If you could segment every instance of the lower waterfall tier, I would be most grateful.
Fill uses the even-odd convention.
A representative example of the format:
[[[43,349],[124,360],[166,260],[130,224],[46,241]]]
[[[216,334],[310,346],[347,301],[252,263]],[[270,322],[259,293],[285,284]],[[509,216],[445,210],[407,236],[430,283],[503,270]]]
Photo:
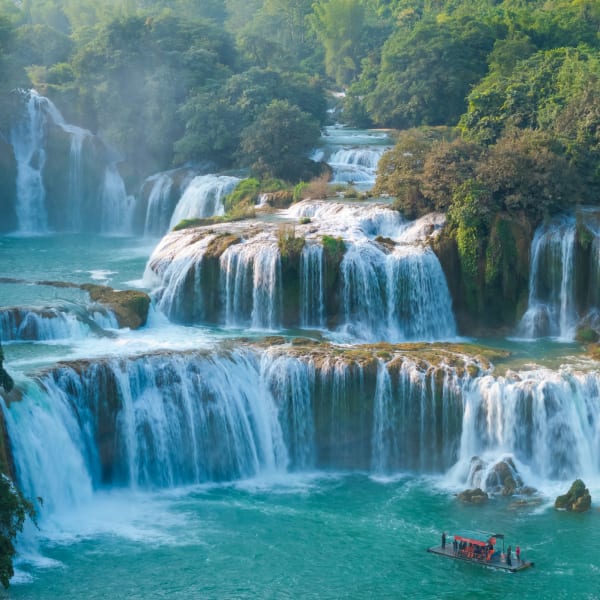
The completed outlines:
[[[463,486],[487,485],[481,469],[472,469],[473,456],[490,465],[509,457],[524,479],[529,475],[554,481],[599,476],[600,378],[597,373],[539,370],[494,377],[484,356],[467,356],[460,345],[443,348],[433,345],[340,347],[300,341],[291,344],[269,339],[270,347],[232,342],[208,352],[174,352],[60,364],[17,383],[21,400],[10,402],[4,412],[15,470],[27,497],[43,496],[46,511],[86,498],[102,487],[167,488],[193,483],[237,480],[262,475],[319,469],[358,470],[382,475],[405,471],[453,474]]]

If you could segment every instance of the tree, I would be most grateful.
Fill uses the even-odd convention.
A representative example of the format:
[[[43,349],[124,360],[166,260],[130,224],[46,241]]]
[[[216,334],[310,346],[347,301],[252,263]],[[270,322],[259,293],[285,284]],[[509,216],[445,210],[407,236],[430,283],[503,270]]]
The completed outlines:
[[[380,125],[404,129],[421,125],[454,125],[466,108],[465,98],[471,86],[478,81],[487,70],[487,56],[492,47],[497,34],[491,27],[471,17],[438,21],[430,20],[419,21],[409,35],[403,30],[398,30],[386,42],[382,51],[381,68],[375,89],[366,96],[366,107],[374,121]]]
[[[0,473],[0,583],[8,589],[10,578],[15,574],[12,561],[16,552],[14,545],[14,541],[18,533],[22,531],[25,520],[28,516],[35,522],[35,510],[32,504],[24,498],[20,492],[6,475]]]
[[[535,223],[548,216],[577,204],[581,198],[581,186],[574,169],[566,159],[560,145],[547,133],[530,130],[510,130],[490,148],[484,159],[477,167],[477,178],[491,194],[495,205],[510,213],[524,213]]]
[[[316,164],[308,158],[309,151],[317,145],[320,135],[320,129],[317,121],[310,115],[301,111],[298,107],[291,104],[286,100],[273,100],[254,122],[242,132],[241,153],[242,162],[248,164],[257,175],[264,177],[274,177],[294,182],[316,173]]]
[[[314,13],[311,17],[310,21],[317,37],[325,49],[325,72],[334,79],[339,86],[349,83],[358,75],[365,27],[365,6],[361,0],[329,0],[314,4]]]
[[[477,144],[468,142],[459,138],[452,141],[442,140],[435,142],[425,157],[422,174],[422,183],[421,187],[423,195],[429,202],[432,209],[438,211],[446,211],[450,207],[456,189],[466,181],[474,178],[477,166],[485,149]]]
[[[385,153],[379,161],[376,184],[373,190],[374,194],[387,194],[396,198],[395,207],[403,212],[407,218],[413,218],[429,212],[432,207],[423,195],[422,184],[423,180],[422,176],[426,159],[435,141],[440,139],[453,137],[452,131],[446,128],[414,128],[400,132],[396,144],[393,149]]]

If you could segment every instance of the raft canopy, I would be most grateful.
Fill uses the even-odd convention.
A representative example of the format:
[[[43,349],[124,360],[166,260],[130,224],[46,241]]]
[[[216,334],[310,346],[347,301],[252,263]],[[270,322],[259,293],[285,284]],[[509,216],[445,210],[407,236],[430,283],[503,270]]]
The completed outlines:
[[[472,544],[477,546],[484,547],[489,544],[496,545],[497,538],[504,540],[504,534],[491,534],[486,536],[482,535],[474,536],[477,534],[473,534],[457,535],[459,534],[453,536],[453,539],[459,542],[464,542],[468,544]]]
[[[483,541],[476,539],[459,535],[453,535],[454,539],[458,542],[462,542],[469,543],[473,545],[484,547],[488,545],[488,541]]]

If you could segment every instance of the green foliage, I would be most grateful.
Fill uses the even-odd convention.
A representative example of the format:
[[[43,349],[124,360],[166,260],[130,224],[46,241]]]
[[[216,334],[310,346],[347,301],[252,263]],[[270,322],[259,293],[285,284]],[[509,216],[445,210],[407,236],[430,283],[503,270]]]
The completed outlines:
[[[598,334],[594,329],[583,327],[578,327],[576,334],[576,341],[581,344],[590,344],[597,343],[600,338]]]
[[[184,135],[176,144],[176,162],[209,160],[216,162],[218,166],[231,166],[238,159],[245,160],[244,152],[240,152],[243,131],[255,123],[274,99],[282,100],[310,115],[320,124],[325,121],[326,107],[323,91],[319,84],[300,74],[282,74],[274,70],[253,67],[244,73],[233,75],[219,87],[190,97],[183,107],[183,112],[186,122]]]
[[[305,175],[316,174],[318,165],[308,158],[308,152],[317,145],[320,135],[319,125],[311,115],[303,112],[297,107],[284,100],[274,100],[264,110],[255,121],[242,132],[241,151],[242,161],[251,166],[253,172],[262,177],[268,176],[280,178],[291,182],[309,178]]]
[[[302,199],[304,191],[306,190],[308,186],[307,182],[301,181],[294,186],[293,195],[293,201],[296,202]]]
[[[392,196],[396,199],[394,207],[410,219],[430,211],[431,207],[424,198],[422,189],[425,160],[436,141],[452,137],[452,131],[446,128],[421,128],[401,131],[393,149],[385,153],[379,162],[378,167],[377,180],[373,190],[374,194],[384,194]]]
[[[488,191],[476,182],[472,180],[468,180],[457,188],[452,205],[448,213],[448,219],[455,232],[466,304],[475,313],[479,312],[481,299],[480,271],[482,262],[484,243],[489,227],[489,200]]]
[[[288,261],[299,259],[305,244],[305,238],[296,236],[294,225],[281,225],[278,230],[278,246],[281,258]]]
[[[331,265],[339,265],[343,259],[346,249],[345,241],[340,237],[335,237],[327,235],[323,235],[321,240],[326,260]]]
[[[367,30],[366,25],[366,4],[360,0],[330,0],[314,4],[314,13],[310,18],[311,25],[325,52],[325,70],[339,86],[351,82],[359,72],[361,54],[364,54],[364,42]]]
[[[209,81],[222,79],[228,74],[233,52],[231,42],[221,31],[209,23],[183,21],[167,15],[154,19],[133,16],[113,20],[94,30],[93,36],[77,50],[72,63],[76,84],[80,91],[80,104],[84,109],[85,124],[92,130],[100,126],[111,143],[123,151],[134,172],[144,174],[167,167],[172,162],[174,142],[183,135],[185,111],[178,110],[188,96],[190,89]]]
[[[514,130],[509,132],[490,148],[485,158],[477,167],[477,177],[490,191],[495,205],[509,212],[525,212],[535,222],[539,222],[542,218],[575,205],[581,197],[579,182],[575,171],[561,152],[560,146],[548,134],[527,130]]]
[[[382,51],[381,67],[375,89],[366,97],[366,108],[373,119],[378,125],[405,128],[423,125],[451,125],[456,123],[465,109],[465,98],[471,86],[483,76],[487,69],[487,55],[492,49],[496,33],[492,28],[473,18],[465,17],[457,20],[437,21],[430,19],[421,21],[408,33],[400,29],[387,40]]]
[[[35,510],[32,504],[22,496],[20,492],[6,475],[0,474],[0,583],[8,589],[10,579],[14,573],[12,561],[16,552],[14,545],[14,541],[17,535],[22,530],[27,516],[35,522]]]
[[[254,206],[258,198],[260,192],[261,186],[260,182],[254,178],[249,178],[239,182],[233,191],[224,198],[224,207],[227,212],[231,211],[233,208],[241,205],[250,206]]]

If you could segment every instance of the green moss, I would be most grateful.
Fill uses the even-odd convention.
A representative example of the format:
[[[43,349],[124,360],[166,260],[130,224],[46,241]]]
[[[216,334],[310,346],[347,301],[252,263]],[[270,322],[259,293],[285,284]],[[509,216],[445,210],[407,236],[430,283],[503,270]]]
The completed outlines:
[[[587,488],[582,480],[579,479],[575,480],[566,494],[558,496],[555,501],[555,508],[569,511],[580,512],[585,512],[591,508],[591,496]]]
[[[204,218],[199,218],[185,219],[179,222],[173,229],[173,231],[177,231],[197,227],[210,226],[216,224],[234,222],[254,218],[256,214],[254,206],[250,206],[238,205],[227,214]]]
[[[278,246],[282,260],[294,260],[299,258],[305,244],[305,238],[296,236],[294,227],[289,225],[284,225],[279,228],[278,233]]]
[[[336,264],[339,265],[343,259],[346,248],[344,240],[340,237],[335,237],[324,235],[322,238],[322,244],[327,261],[332,265]]]
[[[244,205],[246,206],[255,205],[260,191],[261,185],[258,179],[250,178],[239,182],[233,191],[224,198],[224,205],[226,212],[229,212],[239,205]]]
[[[599,338],[598,332],[593,329],[584,327],[580,327],[577,329],[576,338],[577,342],[584,344],[594,344],[598,342]]]
[[[150,298],[146,293],[135,290],[116,291],[109,287],[90,284],[84,284],[80,287],[89,293],[91,300],[98,302],[110,308],[115,314],[119,322],[119,327],[128,327],[132,329],[136,329],[146,324],[150,302]]]
[[[241,239],[239,235],[223,232],[210,241],[203,256],[203,260],[217,259],[231,246],[241,242]]]

